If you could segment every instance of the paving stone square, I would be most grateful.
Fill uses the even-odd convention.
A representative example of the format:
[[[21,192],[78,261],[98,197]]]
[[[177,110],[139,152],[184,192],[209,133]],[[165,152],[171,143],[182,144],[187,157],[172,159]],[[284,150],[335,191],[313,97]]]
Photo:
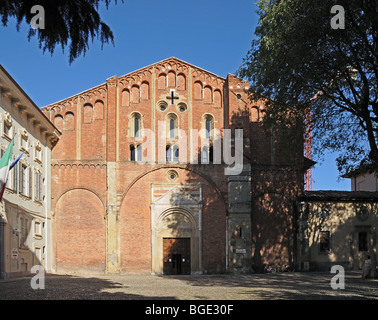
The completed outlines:
[[[378,279],[362,279],[359,272],[345,272],[345,289],[334,290],[331,286],[331,281],[335,274],[323,272],[310,273],[290,272],[288,273],[233,275],[192,275],[170,276],[136,275],[64,275],[50,274],[45,276],[45,289],[32,289],[31,284],[32,277],[18,279],[0,280],[0,300],[6,300],[112,300],[363,300],[378,299]]]

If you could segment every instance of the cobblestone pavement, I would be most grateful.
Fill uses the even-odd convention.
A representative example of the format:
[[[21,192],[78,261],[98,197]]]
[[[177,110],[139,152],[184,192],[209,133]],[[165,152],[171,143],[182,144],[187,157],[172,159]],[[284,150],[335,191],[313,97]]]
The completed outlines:
[[[333,290],[331,286],[331,279],[336,275],[328,273],[295,273],[288,273],[239,275],[203,275],[181,276],[120,275],[46,275],[45,282],[45,289],[33,290],[31,286],[31,277],[19,279],[0,280],[0,300],[28,299],[41,300],[74,300],[78,299],[85,300],[204,300],[305,300],[311,299],[320,300],[345,299],[349,300],[372,299],[378,299],[378,279],[361,279],[360,273],[345,273],[345,289]]]

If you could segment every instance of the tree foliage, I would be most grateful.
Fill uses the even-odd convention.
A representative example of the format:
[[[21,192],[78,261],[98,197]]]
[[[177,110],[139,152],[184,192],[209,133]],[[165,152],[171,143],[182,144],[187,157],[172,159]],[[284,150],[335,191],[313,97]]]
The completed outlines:
[[[7,26],[10,17],[14,17],[17,22],[17,30],[19,31],[21,23],[25,20],[30,27],[28,34],[28,40],[35,36],[38,36],[39,46],[44,52],[47,51],[53,54],[56,46],[59,45],[64,49],[69,45],[69,60],[70,64],[82,54],[85,54],[89,47],[89,39],[93,41],[96,36],[101,42],[102,46],[106,43],[111,42],[114,46],[114,36],[109,26],[102,21],[98,12],[99,4],[104,1],[107,9],[112,0],[8,0],[0,0],[0,14],[2,25]],[[35,5],[39,5],[43,7],[45,11],[45,29],[34,29],[29,25],[35,13],[31,13],[31,8]]]
[[[238,72],[239,76],[246,78],[251,82],[250,88],[253,99],[263,98],[268,100],[264,122],[267,127],[289,123],[293,118],[302,119],[307,111],[311,110],[312,119],[313,141],[316,154],[321,155],[326,149],[339,152],[337,163],[340,172],[349,171],[366,163],[371,163],[378,168],[378,149],[377,145],[378,129],[378,2],[374,0],[259,0],[258,5],[259,23],[256,29],[251,48]],[[330,12],[333,5],[340,5],[344,8],[345,18],[345,29],[332,29],[331,20],[336,14]]]

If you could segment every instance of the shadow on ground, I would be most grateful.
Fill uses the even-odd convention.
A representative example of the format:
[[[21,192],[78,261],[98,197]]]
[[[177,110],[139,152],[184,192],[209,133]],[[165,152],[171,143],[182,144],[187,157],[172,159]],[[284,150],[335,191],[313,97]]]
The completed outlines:
[[[174,297],[146,296],[126,293],[120,291],[127,291],[128,286],[113,280],[95,276],[91,277],[85,277],[66,275],[47,275],[45,279],[45,289],[32,289],[31,284],[31,277],[25,277],[27,278],[0,281],[0,300],[171,300],[175,299]]]
[[[47,275],[45,281],[45,290],[32,290],[31,285],[31,277],[14,280],[0,280],[0,300],[357,300],[378,299],[378,279],[361,279],[360,273],[345,273],[345,290],[333,290],[330,285],[331,279],[336,275],[328,273],[296,273],[257,274],[243,275],[201,275],[161,276],[139,275],[109,275],[87,276],[59,275]]]
[[[223,275],[201,276],[160,276],[169,279],[174,279],[183,281],[190,286],[196,286],[204,288],[209,287],[218,287],[224,290],[237,289],[241,299],[246,299],[243,295],[249,296],[254,299],[263,300],[342,300],[378,299],[378,279],[361,279],[360,273],[356,272],[345,273],[345,288],[337,290],[332,289],[331,284],[331,280],[336,274],[324,273],[307,273],[291,272],[289,273],[255,274],[249,275]]]

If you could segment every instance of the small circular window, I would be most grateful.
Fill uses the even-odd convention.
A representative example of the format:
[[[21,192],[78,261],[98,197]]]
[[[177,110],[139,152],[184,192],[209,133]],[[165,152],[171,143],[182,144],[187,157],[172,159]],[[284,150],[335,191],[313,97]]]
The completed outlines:
[[[169,170],[167,173],[168,180],[173,181],[177,179],[178,178],[178,174],[177,171],[173,170]]]
[[[163,112],[164,111],[168,108],[168,105],[166,101],[159,101],[157,104],[158,109]]]
[[[178,106],[179,111],[182,113],[186,111],[187,109],[187,107],[185,103],[179,103]]]

